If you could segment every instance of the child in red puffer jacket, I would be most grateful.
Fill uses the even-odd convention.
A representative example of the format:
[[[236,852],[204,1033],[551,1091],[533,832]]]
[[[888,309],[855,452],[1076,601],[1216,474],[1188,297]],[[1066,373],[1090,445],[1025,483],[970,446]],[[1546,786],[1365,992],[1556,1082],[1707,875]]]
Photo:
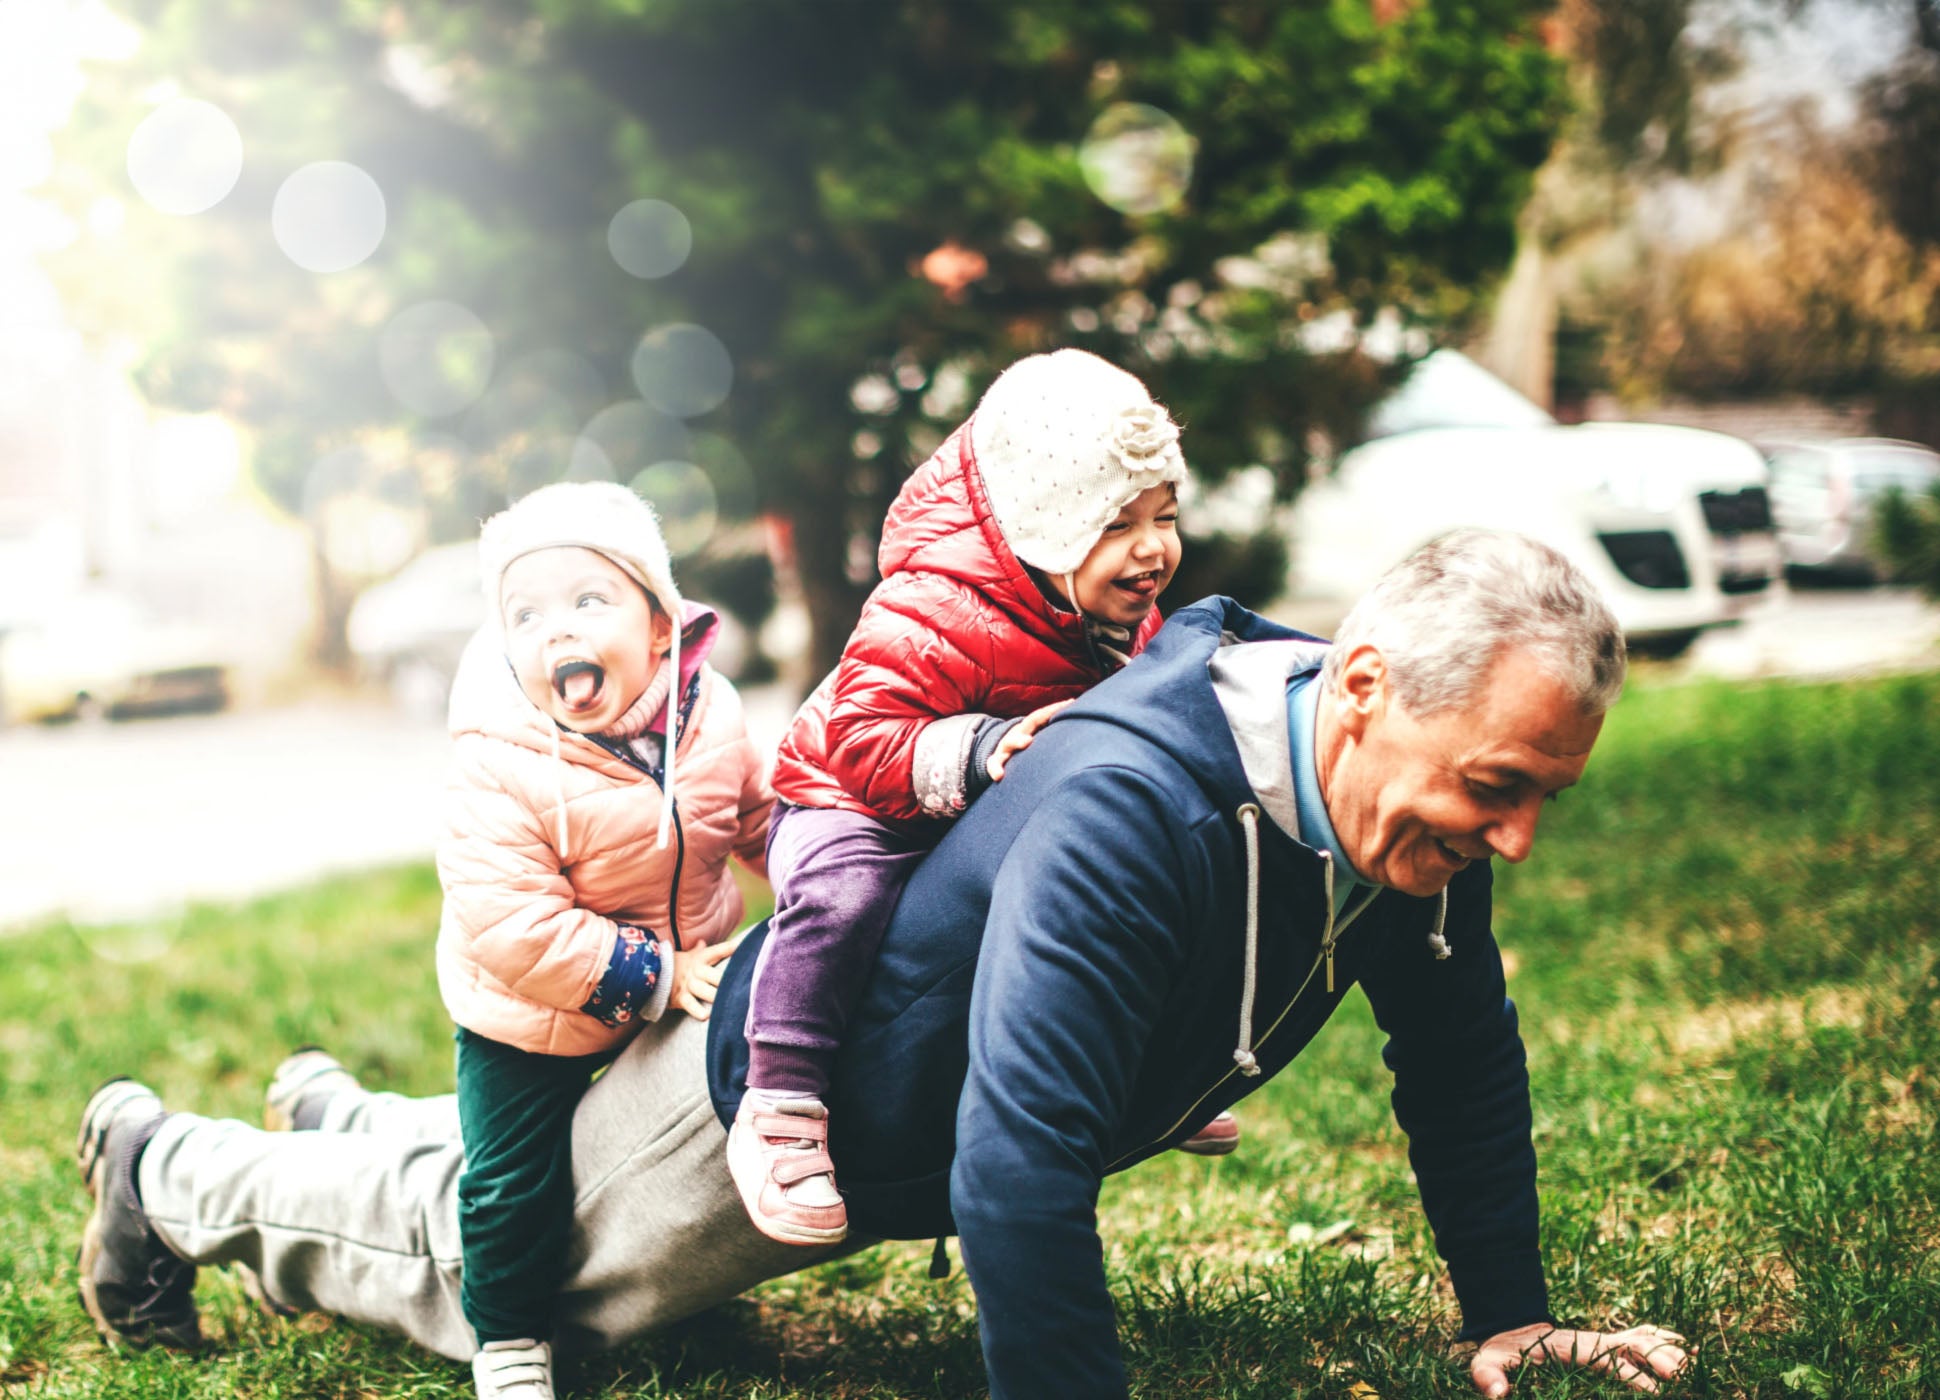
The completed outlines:
[[[844,1238],[848,1222],[827,1151],[825,1094],[832,1056],[908,874],[957,816],[1054,712],[1125,663],[1160,626],[1155,603],[1178,567],[1177,490],[1187,477],[1176,426],[1136,377],[1080,350],[1026,357],[997,378],[974,414],[904,486],[887,517],[878,559],[883,578],[868,600],[837,668],[809,698],[779,750],[768,864],[777,904],[750,995],[748,1088],[729,1135],[729,1167],[756,1226],[777,1241],[819,1245]],[[1233,1138],[1228,1118],[1200,1150],[1229,1151]]]

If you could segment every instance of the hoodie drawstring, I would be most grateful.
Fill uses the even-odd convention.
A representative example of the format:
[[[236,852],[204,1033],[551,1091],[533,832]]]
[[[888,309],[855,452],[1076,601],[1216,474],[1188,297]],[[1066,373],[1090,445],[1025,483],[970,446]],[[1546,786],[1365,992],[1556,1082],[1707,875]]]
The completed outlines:
[[[1448,901],[1447,891],[1445,887],[1440,893],[1438,905],[1433,924],[1427,940],[1437,960],[1447,960],[1451,955],[1452,949],[1444,935],[1444,930]]]
[[[560,726],[554,721],[550,726],[553,769],[555,779],[557,852],[562,869],[567,863],[569,858],[565,784],[564,780],[565,768],[561,750]]]
[[[1237,1044],[1232,1058],[1243,1076],[1258,1077],[1261,1072],[1251,1048],[1258,969],[1258,895],[1259,873],[1258,830],[1259,807],[1248,802],[1237,810],[1244,831],[1247,859],[1245,958]]]
[[[677,610],[672,614],[671,645],[663,664],[671,668],[667,715],[668,715],[663,777],[663,804],[657,838],[657,849],[666,849],[674,815],[676,751],[679,738],[680,714],[684,688],[681,681],[680,656],[682,620]]]

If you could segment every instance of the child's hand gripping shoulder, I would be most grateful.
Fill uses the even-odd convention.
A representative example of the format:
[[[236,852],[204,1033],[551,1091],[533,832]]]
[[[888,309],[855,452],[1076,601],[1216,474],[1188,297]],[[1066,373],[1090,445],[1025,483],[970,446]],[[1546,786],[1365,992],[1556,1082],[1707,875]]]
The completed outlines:
[[[985,765],[991,781],[1000,781],[1010,758],[1029,747],[1036,733],[1074,701],[1064,700],[1044,706],[1022,717],[1004,733]]]

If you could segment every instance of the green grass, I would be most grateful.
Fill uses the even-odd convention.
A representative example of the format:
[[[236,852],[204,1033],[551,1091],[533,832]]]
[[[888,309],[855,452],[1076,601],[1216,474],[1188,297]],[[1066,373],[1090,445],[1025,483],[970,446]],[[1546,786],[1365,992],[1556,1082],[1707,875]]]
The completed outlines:
[[[1501,874],[1498,924],[1530,1045],[1554,1304],[1564,1317],[1595,1326],[1655,1320],[1695,1339],[1699,1360],[1675,1392],[1694,1396],[1921,1397],[1940,1394],[1940,676],[1844,685],[1639,689],[1614,714],[1584,783],[1548,816],[1535,861]],[[69,1145],[77,1110],[99,1078],[137,1069],[175,1103],[254,1118],[265,1072],[287,1046],[327,1042],[371,1079],[420,1093],[448,1088],[449,1036],[430,970],[439,892],[427,869],[338,882],[236,908],[195,909],[176,925],[103,932],[48,926],[0,944],[0,1392],[53,1396],[469,1396],[466,1372],[381,1334],[313,1317],[286,1324],[259,1317],[224,1273],[206,1271],[200,1292],[216,1355],[112,1358],[97,1344],[75,1300],[71,1255],[85,1209]],[[1295,1068],[1241,1106],[1246,1142],[1224,1163],[1167,1158],[1108,1183],[1103,1227],[1134,1388],[1143,1395],[1452,1397],[1469,1393],[1464,1369],[1445,1357],[1455,1312],[1421,1223],[1369,1016],[1356,1000]],[[798,1276],[632,1348],[563,1370],[570,1395],[821,1397],[956,1396],[982,1393],[973,1304],[964,1279],[927,1280],[927,1248],[903,1244]],[[1521,1394],[1612,1394],[1607,1382],[1553,1373],[1525,1377]]]

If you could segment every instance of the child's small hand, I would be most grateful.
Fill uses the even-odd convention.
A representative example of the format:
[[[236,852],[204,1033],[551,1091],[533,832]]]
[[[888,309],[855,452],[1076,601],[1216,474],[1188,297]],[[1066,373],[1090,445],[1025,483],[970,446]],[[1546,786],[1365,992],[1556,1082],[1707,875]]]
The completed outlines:
[[[671,1006],[702,1022],[709,1018],[726,962],[739,944],[739,938],[693,949],[677,950],[673,956],[673,988],[670,999]]]
[[[992,781],[1001,781],[1008,760],[1017,753],[1029,747],[1036,732],[1073,701],[1067,700],[1047,705],[1025,716],[1005,734],[985,765]]]

